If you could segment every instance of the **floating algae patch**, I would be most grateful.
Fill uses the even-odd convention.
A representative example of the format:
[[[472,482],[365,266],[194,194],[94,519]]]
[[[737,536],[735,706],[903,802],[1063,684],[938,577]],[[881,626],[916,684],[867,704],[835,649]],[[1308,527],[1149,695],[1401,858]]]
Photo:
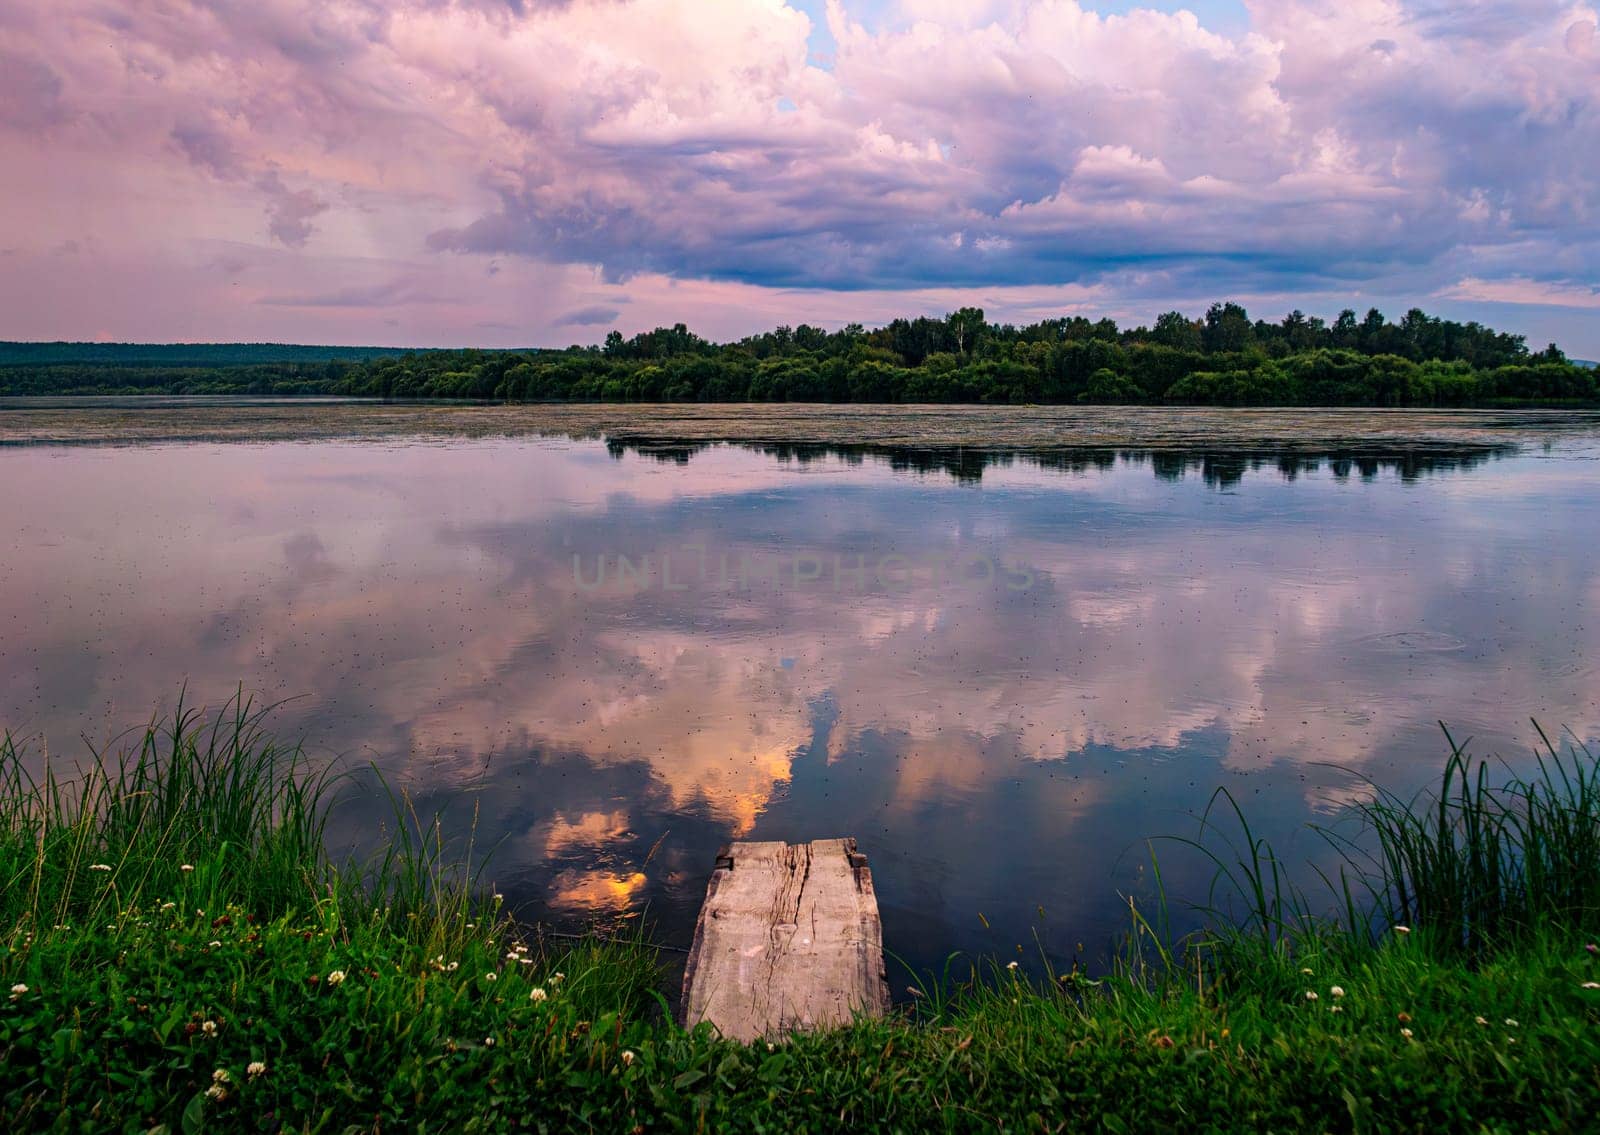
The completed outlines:
[[[1600,432],[1600,413],[1573,411],[1464,411],[1340,409],[1234,409],[1150,407],[831,405],[579,405],[402,404],[352,400],[133,398],[0,399],[0,444],[124,444],[345,439],[413,439],[559,436],[607,440],[616,448],[651,452],[684,463],[703,447],[725,443],[787,450],[803,459],[806,450],[917,455],[943,466],[959,461],[964,450],[1033,455],[1126,450],[1263,457],[1340,456],[1354,463],[1386,455],[1487,456],[1566,435]]]

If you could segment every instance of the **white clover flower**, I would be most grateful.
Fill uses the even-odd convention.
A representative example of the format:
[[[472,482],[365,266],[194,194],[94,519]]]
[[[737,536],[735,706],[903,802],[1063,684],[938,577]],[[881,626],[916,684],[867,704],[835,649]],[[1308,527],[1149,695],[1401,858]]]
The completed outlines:
[[[1600,990],[1600,982],[1589,981],[1581,984],[1580,988],[1587,990]]]
[[[1401,1035],[1406,1038],[1409,1039],[1413,1037],[1413,1030],[1407,1027],[1403,1027],[1400,1031]]]
[[[170,901],[162,903],[159,909],[163,912],[169,911],[175,909],[176,904]]]
[[[1481,1026],[1487,1026],[1489,1022],[1482,1016],[1480,1015],[1475,1017],[1475,1023]]]
[[[484,974],[484,980],[491,982],[497,981],[498,974],[494,971],[489,971]]]
[[[114,869],[109,864],[91,864],[88,870],[100,872],[109,872]]]
[[[193,872],[196,868],[191,864],[182,864],[179,870],[185,873]]]
[[[491,1036],[485,1038],[484,1043],[485,1047],[493,1047],[495,1044],[495,1038]]]
[[[624,1066],[631,1066],[634,1062],[636,1058],[636,1054],[630,1050],[623,1050],[620,1054],[620,1058]]]
[[[219,948],[222,946],[222,942],[219,940],[213,940],[208,943],[209,948]]]
[[[1307,990],[1304,995],[1306,1000],[1313,1002],[1319,1000],[1319,996],[1315,991]]]
[[[541,987],[535,987],[530,992],[529,999],[534,1002],[543,1002],[547,999],[548,995],[545,989]]]
[[[212,1037],[216,1035],[218,1027],[215,1021],[211,1020],[207,1020],[202,1023],[201,1030],[207,1037]]]
[[[1342,987],[1335,985],[1330,988],[1330,995],[1336,999],[1341,998],[1345,996],[1345,991]]]
[[[555,972],[550,979],[552,985],[559,985],[565,978],[565,974],[561,972]]]
[[[225,1068],[219,1068],[213,1071],[213,1082],[218,1083],[228,1083],[230,1080],[230,1075]]]
[[[328,976],[327,980],[329,985],[337,985],[343,982],[346,978],[346,972],[342,970],[333,970]]]
[[[267,1067],[265,1063],[259,1060],[250,1062],[246,1069],[248,1077],[255,1078],[265,1074]]]
[[[504,901],[504,896],[500,893],[495,893],[492,897],[494,902],[498,904]]]
[[[1018,961],[1012,960],[1007,965],[1007,970],[1014,971],[1018,969],[1019,965]]]
[[[447,972],[455,972],[459,967],[459,962],[455,961],[452,961],[444,967]]]
[[[1406,935],[1411,932],[1411,928],[1408,926],[1397,924],[1392,928],[1395,933],[1402,935]]]
[[[1314,975],[1314,971],[1308,967],[1303,967],[1300,971],[1301,975],[1310,976]]]
[[[29,988],[26,984],[18,983],[12,986],[10,991],[12,1000],[18,999],[29,992]]]
[[[1336,1004],[1331,1006],[1330,1007],[1329,1012],[1334,1013],[1342,1013],[1342,1007]]]
[[[1507,1027],[1514,1028],[1519,1027],[1519,1022],[1513,1018],[1506,1018],[1504,1023]]]
[[[219,1084],[214,1084],[206,1090],[205,1095],[209,1098],[217,1102],[225,1101],[228,1095],[226,1088]]]

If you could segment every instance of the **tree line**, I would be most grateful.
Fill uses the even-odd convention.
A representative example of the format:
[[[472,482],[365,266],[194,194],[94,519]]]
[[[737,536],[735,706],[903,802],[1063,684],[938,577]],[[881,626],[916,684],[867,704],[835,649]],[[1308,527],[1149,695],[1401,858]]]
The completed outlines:
[[[55,341],[13,342],[0,341],[0,366],[47,366],[88,363],[112,366],[166,366],[171,368],[234,366],[281,362],[322,362],[334,359],[364,360],[377,357],[411,354],[408,348],[360,346],[303,345],[275,343],[136,343]]]
[[[1112,320],[1073,316],[1020,326],[989,322],[980,308],[963,308],[942,318],[899,319],[870,330],[854,323],[833,332],[801,323],[719,345],[679,324],[626,337],[613,330],[602,345],[553,350],[431,350],[307,361],[303,356],[239,365],[172,365],[101,351],[91,358],[11,363],[0,350],[0,394],[131,393],[364,396],[391,399],[473,399],[511,401],[839,402],[1419,406],[1600,403],[1600,377],[1592,366],[1572,362],[1554,345],[1533,353],[1521,337],[1412,311],[1394,323],[1374,308],[1363,319],[1347,309],[1330,322],[1295,310],[1277,323],[1252,319],[1240,304],[1216,303],[1200,319],[1169,311],[1149,325],[1122,329]]]

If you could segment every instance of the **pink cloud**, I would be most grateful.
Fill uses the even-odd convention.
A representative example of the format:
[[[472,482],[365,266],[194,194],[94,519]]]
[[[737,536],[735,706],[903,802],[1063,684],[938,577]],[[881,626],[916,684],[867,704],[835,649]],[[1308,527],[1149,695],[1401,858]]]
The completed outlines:
[[[1593,285],[1564,281],[1539,281],[1518,277],[1496,280],[1486,280],[1467,277],[1439,293],[1441,297],[1493,303],[1548,306],[1600,311],[1600,289]]]
[[[1091,288],[1106,304],[1153,314],[1156,303],[1238,295],[1447,295],[1452,280],[1584,279],[1600,275],[1600,193],[1586,156],[1600,150],[1600,58],[1591,6],[1508,0],[1455,11],[1392,0],[1254,2],[1249,29],[1221,35],[1184,11],[1102,16],[1070,0],[958,5],[920,0],[871,25],[841,0],[825,8],[836,50],[828,70],[809,57],[810,18],[777,0],[728,0],[712,14],[695,0],[580,0],[549,4],[272,0],[245,5],[209,0],[12,0],[0,40],[0,160],[13,175],[0,232],[0,279],[39,281],[35,296],[7,311],[0,335],[71,335],[91,294],[97,321],[170,338],[175,307],[205,313],[178,323],[210,339],[235,334],[369,339],[397,318],[418,341],[470,340],[503,323],[509,341],[570,337],[573,311],[617,310],[625,321],[696,297],[667,318],[722,324],[722,297],[799,289],[818,308],[892,312],[934,291]],[[323,321],[267,297],[376,296]],[[48,248],[97,239],[95,263],[42,269]],[[250,265],[218,296],[213,265],[221,248]],[[634,304],[588,294],[621,283]],[[783,322],[823,317],[790,306]]]

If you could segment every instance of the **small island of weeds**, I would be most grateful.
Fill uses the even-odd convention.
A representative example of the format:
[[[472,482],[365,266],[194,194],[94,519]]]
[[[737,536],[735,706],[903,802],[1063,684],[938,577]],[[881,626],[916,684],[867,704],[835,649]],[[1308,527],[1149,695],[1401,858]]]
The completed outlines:
[[[387,855],[359,866],[331,861],[322,833],[337,784],[264,733],[261,715],[241,701],[213,719],[181,711],[120,758],[97,758],[70,777],[34,775],[9,740],[0,751],[0,1124],[12,1131],[753,1130],[1567,1130],[1587,1127],[1600,1112],[1600,965],[1591,937],[1600,921],[1600,783],[1592,755],[1551,746],[1534,778],[1494,786],[1486,765],[1455,751],[1438,792],[1419,805],[1381,796],[1364,810],[1380,853],[1372,872],[1347,884],[1344,918],[1316,919],[1226,797],[1217,801],[1241,834],[1211,848],[1221,876],[1245,897],[1245,914],[1197,939],[1168,944],[1137,914],[1122,963],[1096,978],[1000,965],[921,989],[905,1013],[827,1033],[743,1046],[674,1027],[659,994],[655,954],[645,943],[598,940],[560,951],[527,938],[446,854],[435,830],[403,814]]]

